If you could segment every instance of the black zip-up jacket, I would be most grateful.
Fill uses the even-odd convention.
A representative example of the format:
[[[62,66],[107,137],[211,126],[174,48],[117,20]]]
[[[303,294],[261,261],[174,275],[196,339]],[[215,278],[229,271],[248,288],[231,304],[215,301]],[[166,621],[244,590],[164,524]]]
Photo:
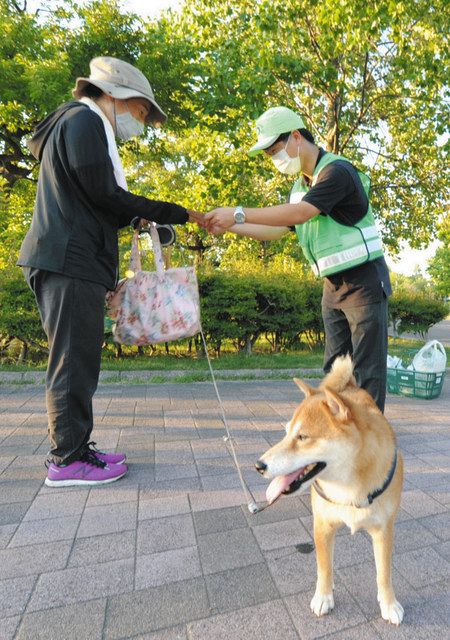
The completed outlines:
[[[72,101],[63,105],[39,124],[27,145],[40,163],[36,202],[31,226],[22,244],[18,260],[19,265],[37,268],[99,283],[110,289],[115,288],[118,265],[118,229],[127,225],[136,217],[143,218],[160,223],[183,224],[189,219],[185,208],[175,204],[148,199],[131,193],[118,186],[108,151],[106,132],[101,118],[86,105],[77,101]]]

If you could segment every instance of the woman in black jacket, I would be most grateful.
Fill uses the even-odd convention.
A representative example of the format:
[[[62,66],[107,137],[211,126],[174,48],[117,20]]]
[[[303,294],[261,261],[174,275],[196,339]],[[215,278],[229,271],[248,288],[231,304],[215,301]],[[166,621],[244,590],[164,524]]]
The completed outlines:
[[[39,124],[28,145],[40,164],[36,203],[31,226],[23,242],[18,260],[35,295],[49,346],[46,392],[50,445],[50,457],[46,482],[47,486],[63,486],[107,483],[122,477],[127,471],[124,454],[108,454],[98,451],[90,441],[93,424],[92,399],[98,385],[103,337],[104,302],[106,292],[116,287],[118,269],[118,229],[130,224],[134,218],[142,218],[162,224],[183,224],[189,221],[202,222],[203,216],[176,204],[148,199],[129,192],[115,142],[116,136],[124,140],[143,133],[145,124],[164,123],[166,116],[155,100],[150,84],[139,70],[126,62],[110,57],[97,57],[90,62],[90,77],[77,79],[73,93],[76,100],[64,104]]]

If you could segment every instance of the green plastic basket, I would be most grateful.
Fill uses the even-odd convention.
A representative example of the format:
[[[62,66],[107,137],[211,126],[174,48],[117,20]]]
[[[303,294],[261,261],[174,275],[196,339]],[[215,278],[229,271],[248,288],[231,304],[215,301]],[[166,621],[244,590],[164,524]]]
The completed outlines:
[[[445,375],[445,371],[437,373],[425,373],[398,368],[387,368],[387,388],[390,393],[419,398],[424,399],[430,399],[437,398],[440,394],[442,390]]]

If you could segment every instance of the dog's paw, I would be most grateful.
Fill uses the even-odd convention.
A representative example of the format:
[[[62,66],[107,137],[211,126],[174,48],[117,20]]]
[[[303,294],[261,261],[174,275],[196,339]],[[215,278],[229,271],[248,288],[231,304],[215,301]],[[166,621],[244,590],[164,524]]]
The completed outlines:
[[[321,616],[326,614],[330,612],[334,607],[334,598],[332,593],[328,594],[324,594],[316,592],[311,601],[310,606],[313,613],[317,616]]]
[[[380,600],[380,606],[382,618],[387,621],[397,626],[399,626],[403,620],[404,612],[402,605],[395,599],[392,603],[384,603]]]

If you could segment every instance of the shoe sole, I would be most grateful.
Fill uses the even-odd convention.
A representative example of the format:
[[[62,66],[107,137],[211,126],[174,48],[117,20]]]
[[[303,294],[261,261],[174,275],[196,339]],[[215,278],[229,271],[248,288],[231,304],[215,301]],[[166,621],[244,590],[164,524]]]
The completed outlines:
[[[110,478],[102,480],[91,480],[75,479],[59,480],[59,481],[46,478],[44,482],[45,485],[51,487],[61,486],[65,487],[67,486],[84,485],[84,486],[88,485],[92,486],[105,484],[113,482],[121,478],[126,475],[127,471],[126,470],[123,474]]]

